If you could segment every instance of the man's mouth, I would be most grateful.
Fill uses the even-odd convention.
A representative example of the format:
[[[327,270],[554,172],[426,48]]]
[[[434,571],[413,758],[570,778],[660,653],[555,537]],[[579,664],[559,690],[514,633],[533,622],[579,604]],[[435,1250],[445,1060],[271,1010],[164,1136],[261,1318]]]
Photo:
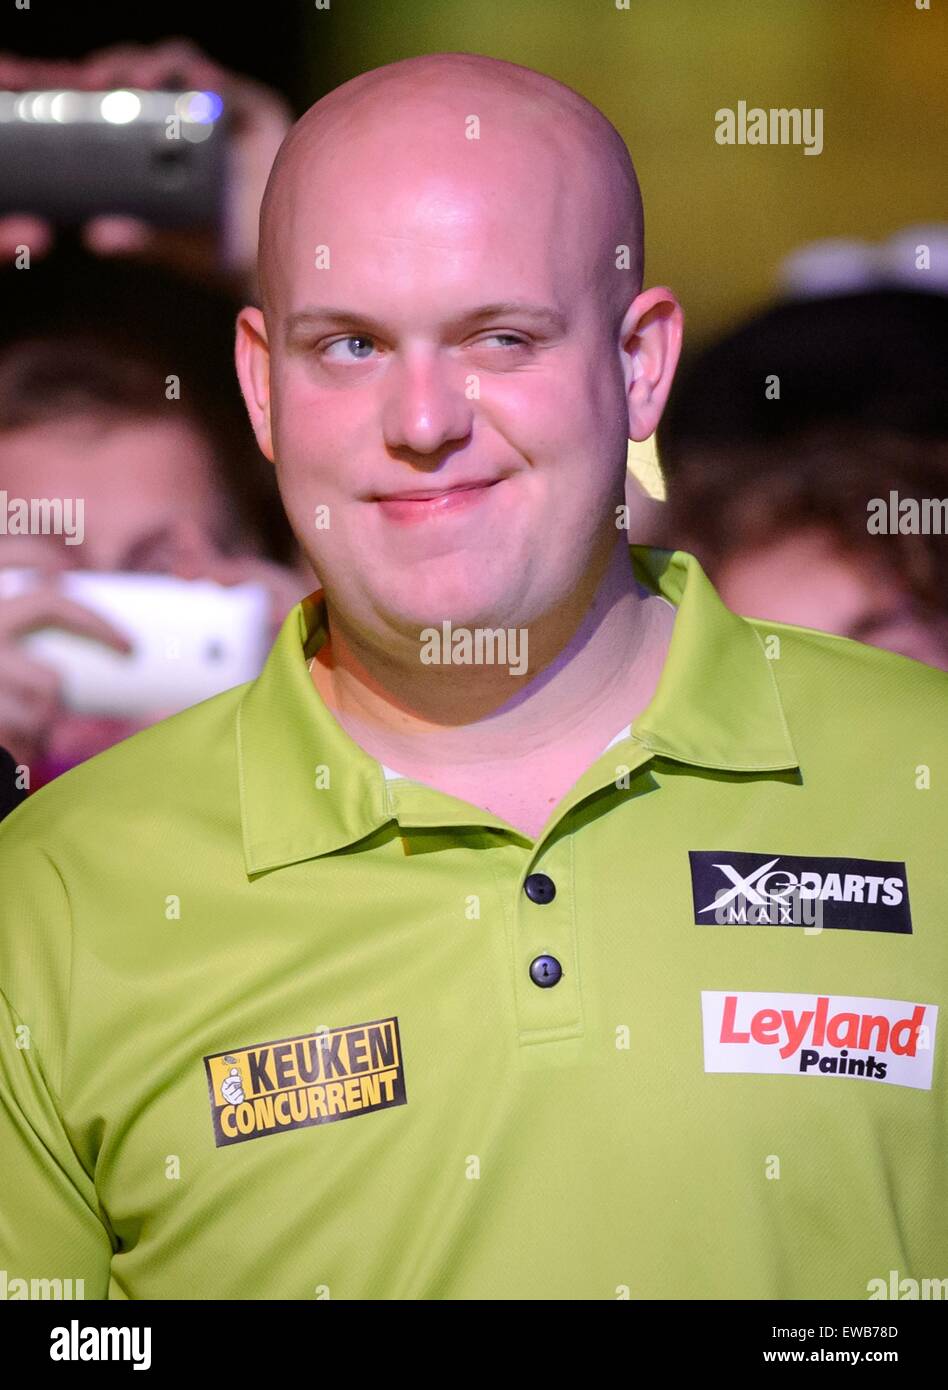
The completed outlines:
[[[434,517],[468,510],[477,506],[502,479],[501,478],[463,484],[447,489],[419,490],[381,496],[375,499],[383,513],[389,520],[415,522]]]

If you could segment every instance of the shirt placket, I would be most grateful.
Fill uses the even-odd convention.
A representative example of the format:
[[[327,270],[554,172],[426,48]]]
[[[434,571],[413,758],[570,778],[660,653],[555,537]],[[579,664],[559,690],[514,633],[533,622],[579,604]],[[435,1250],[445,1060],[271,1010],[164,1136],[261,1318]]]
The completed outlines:
[[[614,752],[610,749],[588,771],[560,807],[560,814],[531,848],[510,842],[495,864],[512,933],[513,992],[518,1038],[523,1045],[555,1044],[583,1037],[586,1025],[582,978],[583,934],[596,931],[596,923],[577,921],[576,904],[577,856],[583,854],[585,836],[596,836],[596,820],[583,824],[582,830],[571,825],[577,807],[591,794],[613,786],[617,799],[627,795],[635,772],[650,760],[650,752],[634,739],[626,739]],[[616,784],[617,768],[629,769],[629,777]]]
[[[513,909],[514,935],[514,992],[518,1032],[521,1043],[539,1043],[580,1036],[584,1030],[577,927],[575,915],[574,838],[568,832],[539,846],[517,877]]]

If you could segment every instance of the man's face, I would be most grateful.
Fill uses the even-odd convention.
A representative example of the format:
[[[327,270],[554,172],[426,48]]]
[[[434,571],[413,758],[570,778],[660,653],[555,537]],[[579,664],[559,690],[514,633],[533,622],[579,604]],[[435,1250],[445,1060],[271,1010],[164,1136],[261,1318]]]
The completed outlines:
[[[596,192],[559,152],[554,131],[544,143],[533,130],[493,132],[489,143],[465,140],[461,121],[448,134],[436,129],[414,122],[405,138],[347,133],[333,149],[321,145],[298,179],[280,226],[278,302],[268,312],[270,428],[281,493],[294,531],[330,598],[342,598],[349,623],[367,633],[417,637],[419,626],[442,621],[515,625],[552,610],[611,552],[616,542],[614,507],[622,503],[629,411],[615,322],[604,306],[615,291],[614,251],[605,257],[596,235]],[[474,481],[491,485],[433,502],[379,500],[404,490],[442,490]],[[330,269],[313,268],[320,247],[327,248]],[[250,372],[237,356],[246,398]],[[317,509],[330,523],[319,529]]]

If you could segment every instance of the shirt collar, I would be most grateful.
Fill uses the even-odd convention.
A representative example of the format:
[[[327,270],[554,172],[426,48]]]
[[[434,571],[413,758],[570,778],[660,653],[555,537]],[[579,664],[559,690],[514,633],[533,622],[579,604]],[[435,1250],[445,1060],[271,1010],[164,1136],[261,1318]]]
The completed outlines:
[[[395,788],[425,793],[425,812],[410,819],[412,824],[472,824],[463,802],[425,786],[386,777],[381,764],[354,741],[332,715],[315,688],[306,664],[327,637],[324,594],[320,588],[296,604],[285,620],[260,675],[244,691],[237,709],[237,757],[244,856],[248,873],[256,873],[337,850],[364,838],[407,811],[410,801],[400,801]],[[632,726],[632,737],[649,752],[699,767],[736,771],[772,771],[798,768],[771,664],[754,627],[723,605],[694,555],[631,544],[630,554],[636,578],[651,592],[663,594],[677,609],[672,639],[653,699]],[[504,827],[502,819],[480,812],[477,824]],[[575,790],[586,795],[585,776]]]
[[[771,771],[798,768],[799,762],[791,740],[771,661],[753,624],[726,608],[696,558],[688,553],[633,545],[630,549],[635,577],[651,590],[668,598],[677,608],[672,640],[653,699],[633,726],[633,733],[654,752],[696,766],[735,771]]]

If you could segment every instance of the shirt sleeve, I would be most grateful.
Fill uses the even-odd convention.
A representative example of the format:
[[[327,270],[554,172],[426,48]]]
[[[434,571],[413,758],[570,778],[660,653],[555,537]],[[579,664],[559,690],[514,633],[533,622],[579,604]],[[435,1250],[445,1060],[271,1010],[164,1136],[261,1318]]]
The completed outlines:
[[[93,1174],[88,1173],[72,1143],[56,1088],[56,1074],[61,1076],[68,1029],[68,985],[71,956],[68,905],[62,881],[48,857],[30,841],[23,825],[33,823],[29,803],[0,827],[0,1061],[0,1267],[5,1273],[7,1298],[45,1296],[13,1281],[38,1280],[55,1291],[62,1280],[63,1298],[104,1299],[109,1297],[112,1236],[97,1197]]]

